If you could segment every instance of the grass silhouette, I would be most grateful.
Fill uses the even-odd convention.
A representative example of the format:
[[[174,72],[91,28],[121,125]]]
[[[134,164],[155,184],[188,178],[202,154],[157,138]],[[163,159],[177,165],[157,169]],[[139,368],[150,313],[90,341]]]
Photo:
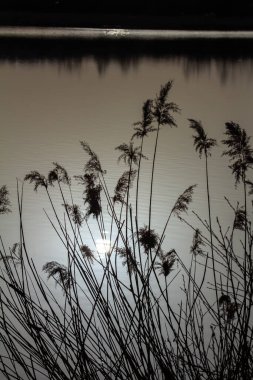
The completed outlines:
[[[176,121],[173,115],[179,113],[179,106],[167,100],[174,84],[170,81],[161,87],[157,96],[144,102],[141,121],[133,124],[133,133],[130,144],[123,143],[116,148],[120,154],[119,159],[128,166],[115,185],[114,195],[109,192],[106,180],[107,175],[97,155],[85,140],[80,144],[88,158],[82,174],[73,177],[83,189],[83,202],[79,205],[72,193],[73,180],[59,163],[54,163],[47,176],[35,170],[26,175],[25,181],[34,185],[34,191],[45,191],[54,216],[48,219],[65,248],[67,264],[51,261],[44,264],[42,273],[37,269],[30,255],[23,226],[23,186],[18,185],[18,197],[20,232],[20,241],[7,250],[1,237],[0,266],[1,289],[0,296],[0,338],[2,345],[0,369],[5,379],[50,379],[54,380],[85,379],[188,380],[249,379],[253,377],[253,321],[252,317],[253,289],[252,249],[253,243],[251,200],[253,185],[250,175],[253,165],[253,153],[249,137],[239,124],[226,122],[223,156],[228,156],[236,185],[241,183],[245,204],[233,206],[227,198],[226,203],[233,213],[233,219],[229,228],[222,225],[219,218],[214,219],[209,184],[211,178],[208,168],[212,148],[217,144],[215,139],[208,138],[201,122],[189,118],[190,126],[194,131],[193,141],[196,151],[205,158],[205,174],[208,220],[203,219],[195,212],[196,226],[185,217],[191,206],[196,185],[190,185],[178,197],[169,211],[159,234],[152,224],[152,206],[156,200],[153,190],[154,179],[158,164],[158,140],[162,126],[176,127]],[[138,205],[143,201],[140,186],[144,138],[156,131],[151,167],[149,198],[146,207],[149,216],[143,225],[139,218]],[[168,249],[166,242],[167,227],[174,217],[193,232],[192,244],[189,248],[191,265],[186,265],[174,248]],[[7,187],[0,188],[0,214],[11,211]],[[53,191],[60,193],[63,214],[54,202]],[[171,302],[171,291],[177,283],[177,304]],[[103,254],[98,250],[96,237],[98,233],[104,245]],[[60,298],[47,279],[54,279],[56,286],[62,290]],[[87,244],[84,227],[89,234],[95,248]],[[105,228],[109,219],[109,233]],[[133,145],[140,140],[140,146]]]

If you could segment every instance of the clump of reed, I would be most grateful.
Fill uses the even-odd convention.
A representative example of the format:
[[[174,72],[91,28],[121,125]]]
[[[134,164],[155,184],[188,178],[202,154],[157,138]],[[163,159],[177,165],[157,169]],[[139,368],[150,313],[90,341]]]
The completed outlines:
[[[98,157],[85,140],[80,143],[87,157],[83,173],[74,177],[83,188],[83,204],[76,205],[72,190],[72,181],[67,172],[60,164],[55,163],[47,176],[34,171],[26,175],[25,181],[32,183],[35,191],[45,191],[54,214],[50,221],[65,249],[67,264],[51,261],[44,264],[42,273],[36,267],[29,253],[24,233],[22,212],[23,202],[23,185],[18,187],[20,241],[7,250],[1,238],[0,340],[2,344],[0,360],[0,370],[7,379],[52,379],[56,380],[83,379],[155,379],[249,379],[253,377],[253,330],[252,326],[253,284],[252,251],[253,241],[251,199],[253,184],[250,172],[253,166],[253,153],[249,137],[239,124],[226,122],[223,155],[229,157],[229,166],[235,178],[235,186],[242,186],[244,203],[233,206],[227,198],[227,203],[234,215],[230,227],[225,229],[218,218],[213,216],[210,189],[211,176],[208,165],[213,148],[217,145],[216,140],[208,137],[200,121],[189,119],[189,127],[194,131],[193,144],[200,157],[204,157],[208,220],[194,213],[203,231],[186,218],[194,194],[195,184],[188,186],[175,201],[158,233],[153,225],[153,204],[155,200],[153,189],[159,149],[159,138],[163,128],[177,126],[175,116],[180,110],[176,103],[168,101],[173,86],[170,80],[160,90],[154,100],[148,99],[143,106],[141,121],[134,123],[132,137],[129,144],[123,143],[116,147],[120,154],[119,158],[127,167],[115,186],[114,194],[109,193],[106,178],[107,174]],[[140,192],[140,177],[145,139],[155,132],[155,142],[151,165],[151,178],[148,205],[148,217],[145,224],[140,225],[139,204],[142,200]],[[166,232],[168,225],[174,217],[192,230],[191,260],[188,267],[174,248],[169,247]],[[0,188],[0,214],[11,211],[7,187]],[[54,190],[60,193],[64,212],[63,217],[52,196]],[[45,273],[62,290],[60,299],[45,278]],[[178,282],[178,303],[173,305],[171,292],[176,281]],[[96,235],[104,242],[104,256],[96,247]],[[110,228],[107,232],[105,218],[108,214],[110,218]],[[87,244],[87,231],[94,245]],[[96,223],[96,232],[91,225],[91,221]],[[183,274],[181,281],[178,274]]]

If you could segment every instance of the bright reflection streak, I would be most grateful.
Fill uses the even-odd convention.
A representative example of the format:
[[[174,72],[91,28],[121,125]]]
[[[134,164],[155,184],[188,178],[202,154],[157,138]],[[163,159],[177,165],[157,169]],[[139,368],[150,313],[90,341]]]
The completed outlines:
[[[110,240],[106,239],[97,239],[96,242],[96,247],[99,254],[104,254],[108,253],[111,247],[111,243]]]
[[[115,39],[140,39],[144,40],[149,39],[163,40],[184,39],[221,39],[225,38],[229,39],[233,38],[242,39],[253,39],[253,31],[226,31],[214,30],[210,31],[202,30],[159,30],[147,29],[143,30],[139,29],[103,28],[89,28],[47,27],[1,27],[0,32],[0,37],[6,37],[41,38],[49,39],[52,38],[73,38],[94,39],[98,38]]]

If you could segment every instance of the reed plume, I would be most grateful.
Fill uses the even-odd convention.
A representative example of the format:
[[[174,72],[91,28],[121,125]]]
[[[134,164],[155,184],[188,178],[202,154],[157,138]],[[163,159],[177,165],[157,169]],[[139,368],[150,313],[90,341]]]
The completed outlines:
[[[9,192],[6,185],[3,185],[0,189],[0,215],[2,214],[6,214],[10,212],[11,212],[11,210],[9,206],[11,205],[11,203],[9,199]]]
[[[34,183],[34,190],[37,191],[39,187],[43,187],[46,188],[48,187],[48,182],[47,178],[43,175],[41,175],[38,171],[34,170],[27,174],[24,179],[25,181],[29,181],[29,183]]]
[[[223,152],[223,156],[224,155],[228,156],[231,163],[231,165],[229,165],[235,178],[235,184],[237,185],[242,179],[243,183],[246,179],[246,173],[248,169],[253,167],[253,150],[250,145],[250,138],[247,134],[245,130],[240,127],[240,125],[231,121],[226,123],[225,122],[226,130],[225,132],[226,138],[221,142],[229,148]]]

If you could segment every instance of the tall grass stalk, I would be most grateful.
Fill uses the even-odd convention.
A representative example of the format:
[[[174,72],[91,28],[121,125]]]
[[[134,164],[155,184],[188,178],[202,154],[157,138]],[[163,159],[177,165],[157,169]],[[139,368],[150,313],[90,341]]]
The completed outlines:
[[[120,153],[119,161],[123,160],[128,166],[115,185],[115,191],[112,195],[107,184],[107,174],[100,162],[99,158],[86,141],[80,143],[87,157],[83,173],[73,177],[83,189],[83,200],[75,199],[72,180],[63,166],[55,162],[46,176],[35,170],[26,175],[24,184],[17,183],[17,197],[20,239],[7,249],[4,236],[1,237],[0,260],[0,337],[1,343],[0,370],[5,379],[96,380],[145,380],[186,380],[251,379],[253,375],[253,323],[251,310],[253,302],[252,248],[253,244],[251,201],[253,185],[252,177],[253,153],[248,135],[237,123],[226,122],[224,145],[228,148],[222,154],[229,157],[236,184],[243,182],[244,205],[234,204],[226,198],[224,202],[234,216],[229,227],[222,225],[219,217],[214,217],[210,194],[208,163],[211,150],[216,144],[216,140],[208,138],[200,122],[190,119],[190,126],[194,131],[194,144],[199,155],[204,154],[205,162],[207,201],[207,217],[191,210],[196,185],[187,184],[186,189],[174,200],[174,204],[165,216],[164,224],[155,229],[152,223],[152,207],[156,200],[154,189],[160,130],[165,125],[172,127],[178,125],[172,115],[179,112],[179,106],[167,100],[172,87],[172,80],[163,85],[154,100],[150,99],[143,104],[141,121],[134,124],[130,144],[123,143],[116,148]],[[65,253],[65,261],[59,262],[53,259],[44,263],[42,271],[37,267],[32,258],[25,229],[23,193],[27,182],[33,183],[35,191],[44,191],[52,212],[46,211],[46,217]],[[143,199],[140,188],[144,140],[154,130],[156,134],[151,164],[149,197],[146,207],[148,215],[145,224],[137,208]],[[168,226],[176,220],[182,223],[181,227],[192,231],[192,243],[187,252],[180,252],[171,246],[166,234]],[[11,210],[8,189],[4,185],[0,190],[0,214],[3,219]],[[98,247],[98,238],[104,242],[104,250]],[[140,139],[140,146],[134,146],[134,139]],[[135,207],[131,206],[135,195]],[[107,233],[108,215],[110,227]]]

